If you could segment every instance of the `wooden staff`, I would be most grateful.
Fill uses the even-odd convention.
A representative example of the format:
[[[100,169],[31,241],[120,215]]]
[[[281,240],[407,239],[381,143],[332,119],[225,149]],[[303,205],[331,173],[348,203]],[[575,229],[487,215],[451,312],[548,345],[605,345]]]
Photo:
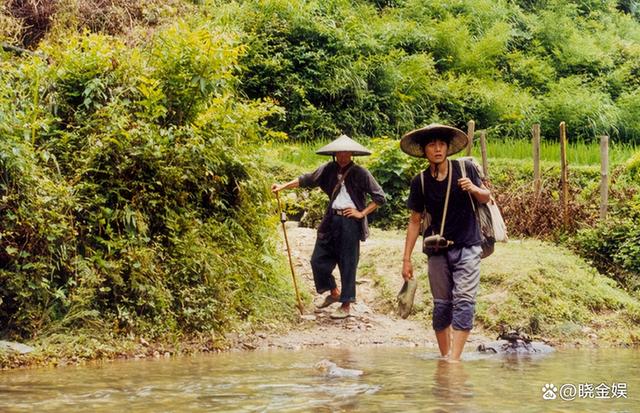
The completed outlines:
[[[540,163],[540,124],[534,124],[532,130],[533,157],[534,167],[534,183],[535,193],[537,197],[540,192],[541,188]]]
[[[566,125],[563,120],[560,124],[561,164],[561,175],[562,197],[564,226],[568,229],[569,223],[569,205],[568,182],[568,174],[567,151]]]
[[[608,206],[608,154],[609,150],[608,146],[609,142],[609,136],[604,135],[600,137],[601,172],[601,176],[600,191],[601,196],[600,213],[600,219],[602,220],[606,219]]]
[[[299,310],[301,315],[303,314],[303,310],[304,308],[301,302],[295,274],[295,272],[292,260],[290,248],[285,223],[287,219],[285,214],[282,209],[280,200],[278,192],[275,192],[278,205],[278,209],[282,226],[290,267],[293,280],[294,287]]]
[[[471,156],[472,152],[474,135],[475,129],[475,122],[471,119],[467,124],[467,130],[468,142],[466,150],[466,156]]]

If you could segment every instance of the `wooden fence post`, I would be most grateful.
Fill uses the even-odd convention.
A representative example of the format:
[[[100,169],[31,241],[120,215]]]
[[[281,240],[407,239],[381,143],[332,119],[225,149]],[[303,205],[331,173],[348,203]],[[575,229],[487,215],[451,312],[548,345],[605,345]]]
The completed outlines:
[[[600,137],[601,174],[600,193],[601,194],[600,213],[600,219],[602,220],[606,219],[607,212],[608,206],[608,164],[609,140],[609,136],[604,135]]]
[[[489,177],[488,170],[487,147],[486,149],[486,132],[487,131],[484,130],[480,131],[480,141],[481,147],[482,163],[483,173],[486,180]]]
[[[534,124],[532,130],[533,157],[534,167],[534,187],[536,196],[540,193],[541,187],[540,164],[540,124]]]
[[[569,228],[569,214],[568,175],[567,152],[567,148],[566,125],[563,120],[560,124],[561,169],[562,204],[563,208],[563,221],[565,228]]]
[[[467,124],[467,130],[468,142],[466,150],[466,156],[471,156],[473,145],[473,141],[475,129],[475,122],[471,119]]]

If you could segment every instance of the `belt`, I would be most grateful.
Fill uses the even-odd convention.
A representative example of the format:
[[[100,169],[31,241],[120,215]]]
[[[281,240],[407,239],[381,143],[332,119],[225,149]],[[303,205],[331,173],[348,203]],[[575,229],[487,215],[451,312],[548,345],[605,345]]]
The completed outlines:
[[[347,210],[337,209],[332,209],[332,214],[334,215],[345,216],[345,211]]]

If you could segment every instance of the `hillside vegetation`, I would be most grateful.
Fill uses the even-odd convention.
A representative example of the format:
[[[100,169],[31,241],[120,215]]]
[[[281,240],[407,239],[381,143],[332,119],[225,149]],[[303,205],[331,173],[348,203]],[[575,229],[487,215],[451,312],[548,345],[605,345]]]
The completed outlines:
[[[276,227],[271,198],[259,169],[260,161],[254,146],[265,133],[261,120],[275,110],[271,103],[244,99],[237,94],[235,68],[243,47],[233,36],[210,27],[188,25],[182,21],[156,31],[146,47],[128,48],[120,39],[96,34],[72,34],[40,46],[48,60],[36,55],[20,60],[2,60],[0,74],[0,101],[0,240],[0,329],[6,337],[34,337],[71,328],[88,327],[114,334],[137,333],[152,337],[215,332],[221,334],[237,321],[262,319],[291,314],[291,297],[281,275],[281,261],[276,258],[273,236]]]
[[[356,137],[398,136],[415,126],[437,121],[462,126],[472,118],[493,137],[527,137],[533,122],[541,123],[544,137],[556,139],[559,121],[567,122],[570,139],[591,141],[598,134],[609,134],[618,142],[640,142],[640,30],[638,4],[631,0],[542,0],[519,2],[504,0],[394,0],[390,1],[310,0],[224,1],[220,0],[159,2],[155,0],[98,2],[92,0],[6,1],[2,9],[4,26],[0,33],[7,41],[37,47],[37,41],[61,39],[73,30],[117,34],[134,46],[145,40],[138,27],[157,28],[166,22],[184,18],[204,22],[217,30],[236,33],[244,48],[238,61],[241,92],[252,98],[273,98],[283,111],[269,118],[269,125],[295,139],[310,140],[333,137],[341,131]],[[32,2],[40,7],[26,7]]]

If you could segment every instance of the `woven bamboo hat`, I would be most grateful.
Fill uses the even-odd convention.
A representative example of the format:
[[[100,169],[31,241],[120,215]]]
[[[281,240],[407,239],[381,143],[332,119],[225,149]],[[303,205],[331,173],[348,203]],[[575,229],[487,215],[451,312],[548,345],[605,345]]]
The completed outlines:
[[[371,155],[371,151],[347,136],[343,134],[338,138],[330,143],[317,150],[316,153],[322,155],[334,155],[338,152],[351,152],[353,156],[366,156]]]
[[[450,156],[460,151],[466,147],[468,143],[468,137],[463,131],[454,127],[438,124],[431,124],[422,128],[411,131],[407,133],[401,138],[400,145],[401,149],[409,155],[416,157],[425,157],[424,146],[428,140],[438,138],[448,142],[448,146],[447,155]]]

